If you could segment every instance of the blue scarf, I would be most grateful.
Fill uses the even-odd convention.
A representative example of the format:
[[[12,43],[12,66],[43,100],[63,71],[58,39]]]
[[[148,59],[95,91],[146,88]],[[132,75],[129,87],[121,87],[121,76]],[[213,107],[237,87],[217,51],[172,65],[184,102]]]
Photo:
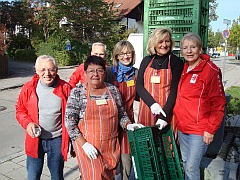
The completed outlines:
[[[118,66],[119,67],[115,68],[114,72],[116,73],[116,77],[118,82],[123,82],[121,81],[125,82],[131,80],[132,80],[132,78],[134,74],[134,69],[132,65],[130,66],[126,66],[120,63],[120,61],[118,61]],[[126,74],[128,74],[128,78],[126,78]]]

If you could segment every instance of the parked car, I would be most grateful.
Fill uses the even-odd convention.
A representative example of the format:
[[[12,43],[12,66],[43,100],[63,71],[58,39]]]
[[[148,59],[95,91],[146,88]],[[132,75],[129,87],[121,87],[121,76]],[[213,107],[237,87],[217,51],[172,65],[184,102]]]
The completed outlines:
[[[213,58],[217,58],[220,57],[220,53],[214,53],[210,56]]]
[[[240,53],[236,54],[235,58],[236,60],[240,60]]]

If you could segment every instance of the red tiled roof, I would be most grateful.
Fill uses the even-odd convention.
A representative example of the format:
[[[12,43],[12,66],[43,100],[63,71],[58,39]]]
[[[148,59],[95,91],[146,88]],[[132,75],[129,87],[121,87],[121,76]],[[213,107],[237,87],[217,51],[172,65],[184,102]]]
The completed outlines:
[[[112,3],[113,1],[114,5],[114,10],[118,9],[118,12],[117,13],[120,18],[122,18],[126,16],[137,6],[143,1],[141,0],[102,0],[108,3]],[[119,7],[116,6],[120,5],[119,6]]]

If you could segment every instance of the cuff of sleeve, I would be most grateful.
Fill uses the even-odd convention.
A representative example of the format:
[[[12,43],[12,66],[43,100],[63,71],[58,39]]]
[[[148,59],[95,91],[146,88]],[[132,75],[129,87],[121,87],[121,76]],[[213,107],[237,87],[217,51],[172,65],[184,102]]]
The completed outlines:
[[[127,130],[127,126],[128,124],[132,124],[130,120],[126,122],[124,126],[124,130],[126,131]]]

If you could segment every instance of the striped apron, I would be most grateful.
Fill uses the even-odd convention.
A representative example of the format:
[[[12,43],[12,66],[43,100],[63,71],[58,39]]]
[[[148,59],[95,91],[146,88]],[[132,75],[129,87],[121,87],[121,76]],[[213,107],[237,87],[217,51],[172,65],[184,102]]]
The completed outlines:
[[[116,173],[117,162],[119,161],[120,153],[120,147],[118,137],[118,110],[115,102],[110,92],[107,87],[107,90],[111,98],[110,100],[105,100],[106,104],[97,105],[97,100],[91,100],[89,91],[87,88],[87,102],[86,109],[84,117],[78,126],[84,137],[88,142],[95,146],[99,153],[97,159],[89,159],[81,147],[75,142],[75,149],[81,175],[83,180],[113,180]]]
[[[136,94],[136,79],[134,75],[132,79],[132,80],[125,82],[117,82],[116,78],[116,74],[115,73],[112,84],[118,88],[121,94],[121,97],[123,101],[123,105],[126,112],[131,122],[134,123],[134,118],[133,105]],[[130,154],[130,147],[128,142],[127,131],[125,131],[121,128],[119,128],[119,137],[121,149],[121,154]]]
[[[170,89],[172,77],[172,75],[170,63],[171,55],[169,55],[168,69],[161,69],[157,70],[150,67],[152,63],[154,58],[151,60],[146,69],[144,75],[144,87],[151,95],[157,103],[164,107],[165,104],[170,93]],[[149,107],[140,99],[139,111],[138,122],[146,126],[150,126],[155,125],[158,118],[158,116],[153,116]],[[151,77],[153,76],[160,76],[160,83],[152,83],[151,81]],[[175,126],[176,128],[175,122],[175,118],[171,117],[167,118],[171,121],[174,133],[175,131]]]

